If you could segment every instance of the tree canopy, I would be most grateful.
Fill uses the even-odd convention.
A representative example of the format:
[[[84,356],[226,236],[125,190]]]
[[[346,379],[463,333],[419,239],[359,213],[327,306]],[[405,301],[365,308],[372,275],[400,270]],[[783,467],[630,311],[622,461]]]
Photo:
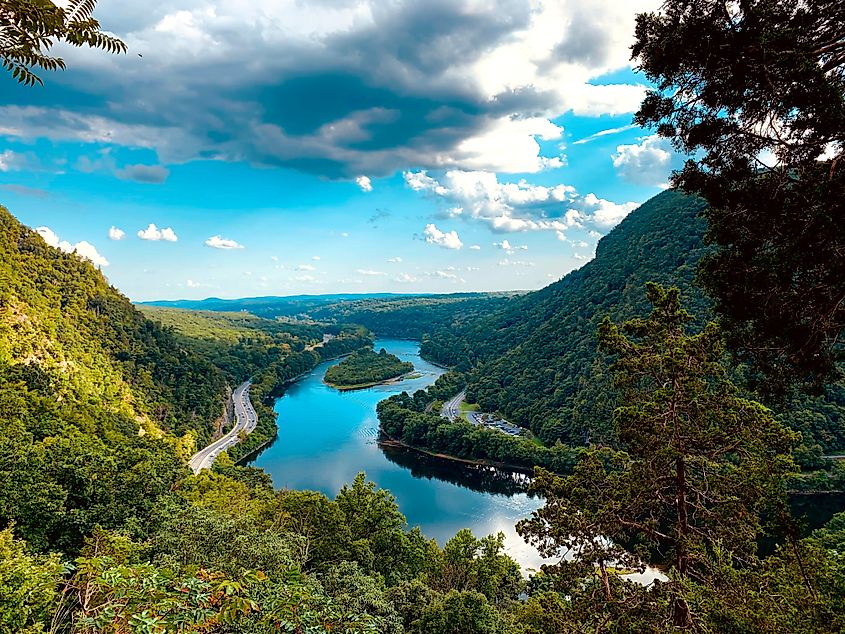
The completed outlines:
[[[659,12],[638,15],[633,58],[657,88],[648,94],[634,120],[642,126],[655,126],[659,135],[671,139],[677,149],[693,157],[674,178],[675,184],[708,200],[709,240],[720,247],[703,265],[702,278],[724,321],[732,347],[763,370],[775,386],[796,378],[819,383],[830,376],[845,351],[842,334],[845,323],[845,299],[842,282],[845,277],[845,171],[842,160],[845,155],[845,8],[839,0],[668,0]]]
[[[69,0],[66,7],[60,7],[50,0],[4,0],[0,5],[0,64],[19,82],[26,85],[43,84],[42,79],[36,74],[35,69],[52,70],[65,69],[65,60],[50,53],[55,43],[62,42],[79,47],[85,46],[105,50],[111,53],[121,53],[126,51],[126,45],[119,39],[102,31],[98,21],[92,16],[97,0]]]

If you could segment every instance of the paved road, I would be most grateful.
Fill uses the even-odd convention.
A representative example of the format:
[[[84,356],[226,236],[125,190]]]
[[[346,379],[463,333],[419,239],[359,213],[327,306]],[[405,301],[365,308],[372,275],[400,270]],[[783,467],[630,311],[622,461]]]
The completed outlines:
[[[444,404],[441,413],[445,417],[452,421],[454,421],[460,417],[460,404],[465,400],[466,394],[466,390],[463,390]]]
[[[232,429],[222,437],[199,451],[190,458],[189,465],[195,474],[206,468],[210,468],[217,456],[223,451],[238,443],[240,439],[240,433],[249,434],[254,430],[257,424],[257,415],[250,401],[249,392],[251,381],[246,381],[237,388],[233,394],[234,408],[236,420]]]

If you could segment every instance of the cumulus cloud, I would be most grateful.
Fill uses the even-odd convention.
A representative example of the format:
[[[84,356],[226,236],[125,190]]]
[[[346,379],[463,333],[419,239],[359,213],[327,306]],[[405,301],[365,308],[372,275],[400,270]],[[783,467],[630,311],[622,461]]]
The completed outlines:
[[[234,240],[220,237],[220,235],[216,235],[207,239],[204,244],[209,247],[224,250],[231,250],[244,249],[245,247]]]
[[[390,263],[400,263],[403,261],[401,257],[397,256],[398,257],[393,257],[388,259],[387,261]]]
[[[301,264],[297,266],[296,265],[295,270],[300,271],[314,271],[317,269],[313,266],[308,264]]]
[[[169,174],[169,170],[165,167],[161,165],[155,165],[136,164],[128,165],[115,171],[115,175],[122,180],[130,180],[142,183],[153,184],[159,184],[164,182],[167,178]]]
[[[356,183],[363,192],[372,192],[373,188],[370,178],[366,176],[358,176],[355,180]]]
[[[525,245],[514,246],[510,244],[510,243],[506,238],[502,242],[496,243],[495,242],[493,246],[497,247],[509,254],[513,254],[516,250],[527,250],[529,246]]]
[[[517,182],[499,182],[497,174],[491,172],[450,170],[437,179],[422,170],[404,172],[405,182],[411,189],[428,195],[449,205],[459,204],[466,219],[484,222],[494,231],[503,233],[527,231],[554,231],[560,233],[571,227],[583,227],[588,223],[604,229],[610,228],[637,206],[635,202],[616,203],[599,198],[592,193],[582,197],[572,186],[564,185],[544,186],[532,184],[523,179]]]
[[[175,242],[179,240],[173,229],[169,227],[159,229],[154,223],[150,223],[147,228],[138,231],[137,236],[143,240],[150,241],[160,241]]]
[[[52,84],[54,106],[46,105],[36,92],[17,91],[12,103],[6,95],[0,101],[0,136],[98,143],[152,149],[165,164],[205,158],[287,166],[333,177],[381,176],[407,166],[525,172],[563,165],[562,157],[542,155],[539,141],[557,138],[561,131],[550,122],[568,111],[586,115],[618,114],[634,111],[643,95],[643,85],[593,81],[628,66],[636,13],[658,7],[661,0],[562,0],[542,3],[519,0],[458,0],[423,3],[413,0],[347,0],[337,2],[198,0],[177,5],[164,0],[153,0],[133,9],[125,3],[102,3],[97,18],[142,55],[106,57],[83,49],[61,48],[70,69]],[[145,178],[162,177],[147,170]]]
[[[407,273],[402,273],[397,276],[393,278],[393,281],[399,283],[413,283],[418,281],[419,279]]]
[[[59,249],[63,252],[75,254],[82,259],[89,261],[96,266],[105,267],[109,266],[109,261],[96,250],[95,246],[86,241],[82,241],[72,244],[68,241],[60,240],[59,236],[51,229],[45,226],[37,227],[36,231],[49,246]]]
[[[426,242],[430,244],[434,244],[443,248],[455,250],[462,248],[463,244],[455,230],[444,232],[440,230],[433,224],[428,224],[424,230],[424,237]]]
[[[630,182],[642,185],[668,187],[668,179],[672,170],[681,166],[681,158],[674,150],[669,140],[655,135],[642,138],[639,144],[621,145],[617,146],[617,151],[612,157],[613,164],[620,176]]]
[[[316,255],[314,257],[313,255],[311,259],[314,261],[320,261],[321,259],[321,257]]]
[[[115,226],[111,226],[108,232],[108,236],[110,240],[117,241],[124,239],[126,235],[123,230]]]
[[[468,247],[471,250],[481,250],[481,249],[480,245],[472,245]]]

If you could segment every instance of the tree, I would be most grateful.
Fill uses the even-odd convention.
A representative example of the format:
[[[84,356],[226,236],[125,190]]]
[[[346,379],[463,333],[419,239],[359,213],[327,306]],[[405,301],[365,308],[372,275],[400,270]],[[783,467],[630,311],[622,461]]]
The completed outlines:
[[[0,531],[0,632],[15,632],[21,634],[36,634],[43,631],[39,624],[46,622],[59,601],[57,587],[63,571],[63,566],[56,555],[40,556],[29,553],[24,542],[14,539],[11,528]]]
[[[845,294],[841,280],[845,279],[845,79],[845,8],[840,0],[667,0],[661,11],[638,16],[633,58],[657,88],[648,94],[634,120],[642,126],[654,126],[681,151],[694,156],[674,178],[674,184],[708,200],[709,239],[720,248],[702,265],[701,276],[723,318],[731,346],[762,369],[775,387],[794,377],[818,383],[833,372],[836,361],[845,358]]]
[[[111,53],[121,53],[126,51],[126,45],[116,37],[103,33],[97,20],[91,17],[97,0],[69,0],[66,7],[59,7],[50,0],[3,0],[0,5],[0,62],[3,68],[11,73],[13,78],[26,85],[44,84],[32,69],[37,68],[53,71],[66,68],[62,58],[50,55],[50,50],[56,42],[65,42],[77,47],[86,46],[105,50]]]
[[[614,591],[607,566],[616,562],[632,565],[619,545],[637,544],[639,554],[656,556],[670,571],[671,620],[675,627],[692,628],[695,618],[680,589],[686,579],[702,580],[709,553],[718,543],[745,562],[754,558],[761,527],[760,514],[766,504],[775,509],[785,496],[784,477],[793,470],[789,452],[796,436],[784,429],[764,406],[739,396],[721,364],[724,355],[720,332],[712,322],[696,335],[685,332],[693,317],[681,307],[679,291],[650,283],[647,287],[653,310],[649,317],[625,321],[621,330],[606,317],[599,330],[600,347],[617,358],[611,367],[622,404],[614,411],[614,425],[627,454],[609,459],[591,451],[581,460],[572,476],[563,479],[542,471],[534,487],[546,497],[545,506],[517,529],[549,556],[569,550],[577,562],[598,566],[604,604],[619,598],[623,591]]]

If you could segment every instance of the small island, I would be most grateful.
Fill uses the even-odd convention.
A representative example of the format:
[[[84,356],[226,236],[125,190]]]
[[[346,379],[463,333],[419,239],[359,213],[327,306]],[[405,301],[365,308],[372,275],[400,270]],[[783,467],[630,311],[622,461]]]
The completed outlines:
[[[398,378],[413,371],[414,367],[412,363],[402,361],[396,356],[382,349],[377,353],[370,349],[361,349],[351,354],[340,363],[328,369],[323,380],[330,386],[340,390],[352,390],[370,387],[389,380]]]

